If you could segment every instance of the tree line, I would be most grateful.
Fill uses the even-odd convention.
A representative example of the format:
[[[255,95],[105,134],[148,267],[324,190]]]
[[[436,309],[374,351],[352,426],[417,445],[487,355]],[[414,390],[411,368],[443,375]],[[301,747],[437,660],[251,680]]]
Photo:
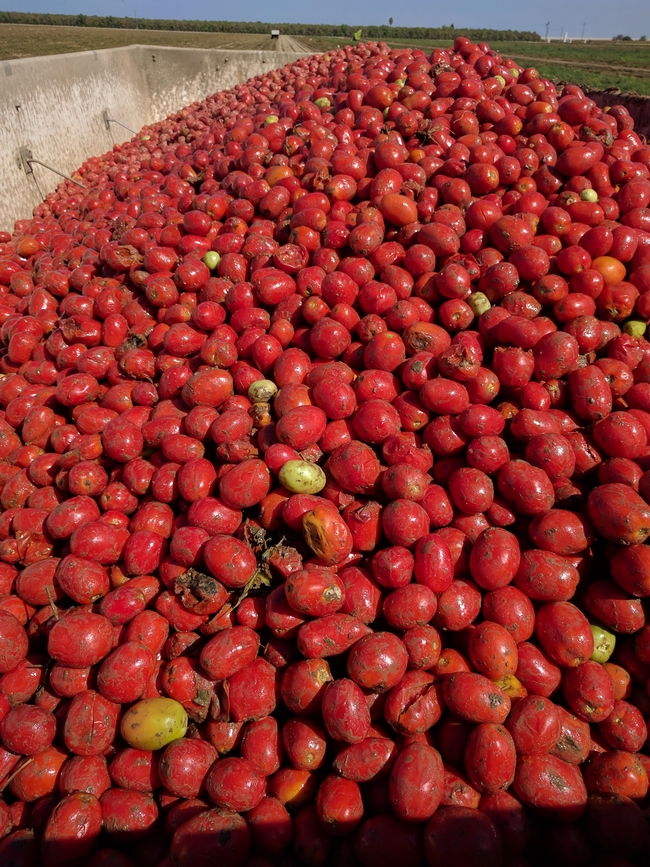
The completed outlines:
[[[268,32],[272,29],[279,29],[283,34],[292,35],[352,38],[359,25],[343,25],[284,23],[179,20],[87,15],[82,14],[74,15],[0,11],[0,24],[24,24],[70,26],[125,29],[145,29],[165,31],[179,31],[259,34]],[[453,24],[440,27],[400,27],[385,25],[368,25],[362,28],[364,39],[376,40],[397,39],[452,40],[459,35],[465,35],[475,41],[540,41],[540,35],[530,31],[455,28]]]

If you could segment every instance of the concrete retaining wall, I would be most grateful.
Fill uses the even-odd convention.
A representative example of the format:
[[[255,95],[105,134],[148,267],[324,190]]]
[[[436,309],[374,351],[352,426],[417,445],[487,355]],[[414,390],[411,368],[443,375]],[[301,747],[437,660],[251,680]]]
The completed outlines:
[[[33,166],[34,176],[27,176],[20,165],[19,148],[28,147],[34,157],[69,175],[89,156],[103,153],[131,137],[131,133],[114,123],[107,131],[103,118],[103,111],[135,130],[155,122],[197,100],[295,60],[304,55],[286,52],[172,48],[157,46],[135,45],[129,47],[32,58],[0,62],[0,230],[11,231],[15,220],[29,217],[43,194],[54,190],[61,179],[41,166]]]

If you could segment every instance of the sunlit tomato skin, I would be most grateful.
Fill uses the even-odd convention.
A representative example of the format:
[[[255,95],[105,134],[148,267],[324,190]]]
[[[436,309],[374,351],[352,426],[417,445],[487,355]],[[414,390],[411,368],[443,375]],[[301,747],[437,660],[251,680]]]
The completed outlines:
[[[99,800],[92,794],[77,792],[65,796],[55,807],[47,821],[41,844],[42,857],[46,863],[65,863],[75,859],[87,859],[97,843],[102,826],[102,810]]]
[[[421,822],[432,816],[439,804],[442,796],[443,774],[442,759],[437,751],[424,743],[412,743],[401,751],[391,771],[389,793],[391,805],[398,818],[411,822]]]
[[[585,768],[585,781],[588,793],[611,794],[622,795],[636,800],[644,798],[648,789],[648,777],[646,769],[638,755],[623,750],[614,750],[598,754],[590,765]]]
[[[648,517],[646,504],[629,486],[617,483],[600,486],[594,489],[588,497],[588,514],[596,529],[606,538],[619,544],[632,545],[643,543],[648,535]]]
[[[384,777],[388,771],[397,754],[395,745],[390,739],[370,737],[345,747],[339,751],[333,763],[334,770],[342,776],[359,783],[366,782],[378,777]]]
[[[508,585],[514,577],[520,564],[520,553],[518,541],[514,535],[507,530],[495,527],[486,530],[481,533],[472,547],[470,555],[469,566],[473,579],[484,589],[489,591]]]
[[[259,645],[259,637],[253,630],[246,626],[235,626],[216,635],[204,646],[200,657],[201,665],[211,679],[216,680],[225,680],[250,663],[256,658]]]
[[[593,637],[589,623],[584,614],[572,603],[565,601],[547,603],[537,613],[536,634],[544,650],[557,665],[568,667],[575,667],[590,659],[594,646]]]
[[[13,615],[8,612],[0,610],[0,673],[3,674],[12,670],[26,656],[28,649],[28,639],[25,631],[21,624]]]
[[[534,632],[535,610],[529,598],[517,588],[511,585],[507,585],[491,591],[483,596],[482,607],[482,614],[485,620],[499,624],[508,631],[517,644],[528,640]]]
[[[583,814],[587,800],[587,790],[581,774],[578,768],[548,754],[530,754],[519,757],[513,788],[515,795],[525,804],[535,807],[550,816],[565,821],[574,821]]]
[[[263,776],[253,763],[244,758],[232,758],[228,757],[215,763],[205,779],[206,791],[212,803],[221,809],[237,811],[245,811],[253,808],[259,803],[264,795],[265,784]]]
[[[137,642],[131,642],[127,641],[107,657],[100,667],[97,678],[97,684],[99,692],[110,701],[121,703],[131,702],[141,698],[154,669],[154,660],[150,650]]]
[[[0,737],[5,748],[19,754],[31,756],[42,752],[50,747],[53,741],[56,728],[56,721],[54,715],[46,709],[27,704],[19,704],[13,708],[5,715],[0,723]]]
[[[444,679],[442,686],[443,698],[448,708],[457,716],[470,722],[502,724],[505,720],[510,710],[511,704],[509,697],[497,686],[482,675],[471,672],[459,672]]]
[[[63,736],[66,746],[72,753],[82,756],[91,756],[103,754],[114,739],[117,727],[119,705],[112,703],[93,690],[87,690],[76,695],[68,707],[64,725]]]
[[[516,643],[507,630],[499,624],[488,621],[484,621],[473,630],[468,645],[468,653],[475,670],[492,680],[499,680],[509,674],[514,674],[517,668],[518,660]]]
[[[647,739],[647,727],[643,716],[638,708],[624,700],[615,700],[611,714],[599,726],[599,731],[608,744],[615,749],[620,749],[630,752],[637,752],[643,745]]]
[[[349,676],[361,687],[379,692],[385,691],[398,683],[404,675],[408,662],[408,654],[402,641],[392,633],[384,632],[377,632],[363,638],[353,646],[348,658],[347,668]]]
[[[113,630],[109,621],[101,615],[83,609],[73,610],[64,617],[58,620],[49,633],[48,642],[48,653],[59,662],[70,667],[84,668],[95,664],[103,659],[110,651],[113,641]]]
[[[561,601],[571,599],[576,591],[579,581],[579,573],[565,558],[551,552],[539,549],[531,549],[523,553],[520,565],[514,580],[514,584],[531,599],[539,601]]]
[[[516,510],[525,515],[534,515],[551,509],[555,500],[552,484],[546,473],[525,461],[513,460],[500,469],[498,477],[498,488],[503,497],[514,506]]]
[[[317,813],[320,824],[330,835],[341,836],[352,832],[362,819],[364,807],[359,786],[356,782],[334,775],[328,775],[321,784],[317,793],[316,804]]]
[[[565,674],[563,681],[564,694],[571,709],[579,718],[591,723],[599,723],[607,719],[613,711],[615,699],[614,694],[614,684],[608,672],[603,666],[596,662],[589,660]]]
[[[506,722],[506,726],[512,737],[518,754],[547,753],[556,745],[561,733],[560,717],[556,707],[550,700],[539,695],[530,695],[518,702]]]
[[[490,724],[484,724],[476,727],[470,735],[465,748],[464,765],[470,780],[479,791],[494,792],[508,788],[514,778],[516,762],[515,744],[508,731],[501,726]]]

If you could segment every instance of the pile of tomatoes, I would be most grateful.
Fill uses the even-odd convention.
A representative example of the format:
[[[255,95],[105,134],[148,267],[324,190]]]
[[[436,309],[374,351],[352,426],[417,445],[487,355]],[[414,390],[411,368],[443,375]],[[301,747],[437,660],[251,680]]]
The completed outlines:
[[[576,85],[559,86],[460,36],[451,48],[430,54],[373,43],[306,58],[184,109],[85,165],[54,193],[0,242],[0,864],[15,867],[395,867],[523,867],[545,863],[629,867],[648,859],[650,626],[650,343],[643,337],[650,312],[650,150],[623,106],[600,110]]]

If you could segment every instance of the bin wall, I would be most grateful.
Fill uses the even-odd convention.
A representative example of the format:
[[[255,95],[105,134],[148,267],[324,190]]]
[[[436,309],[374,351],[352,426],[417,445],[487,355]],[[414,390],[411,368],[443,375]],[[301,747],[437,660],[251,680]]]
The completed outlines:
[[[11,231],[15,220],[29,217],[43,195],[55,189],[61,178],[41,166],[33,165],[34,176],[26,175],[20,166],[19,149],[29,147],[34,157],[69,175],[90,156],[101,154],[131,137],[132,133],[113,123],[107,131],[102,115],[107,108],[109,116],[137,130],[213,93],[298,59],[302,54],[271,51],[235,51],[135,45],[128,47],[31,58],[0,62],[0,230]]]

